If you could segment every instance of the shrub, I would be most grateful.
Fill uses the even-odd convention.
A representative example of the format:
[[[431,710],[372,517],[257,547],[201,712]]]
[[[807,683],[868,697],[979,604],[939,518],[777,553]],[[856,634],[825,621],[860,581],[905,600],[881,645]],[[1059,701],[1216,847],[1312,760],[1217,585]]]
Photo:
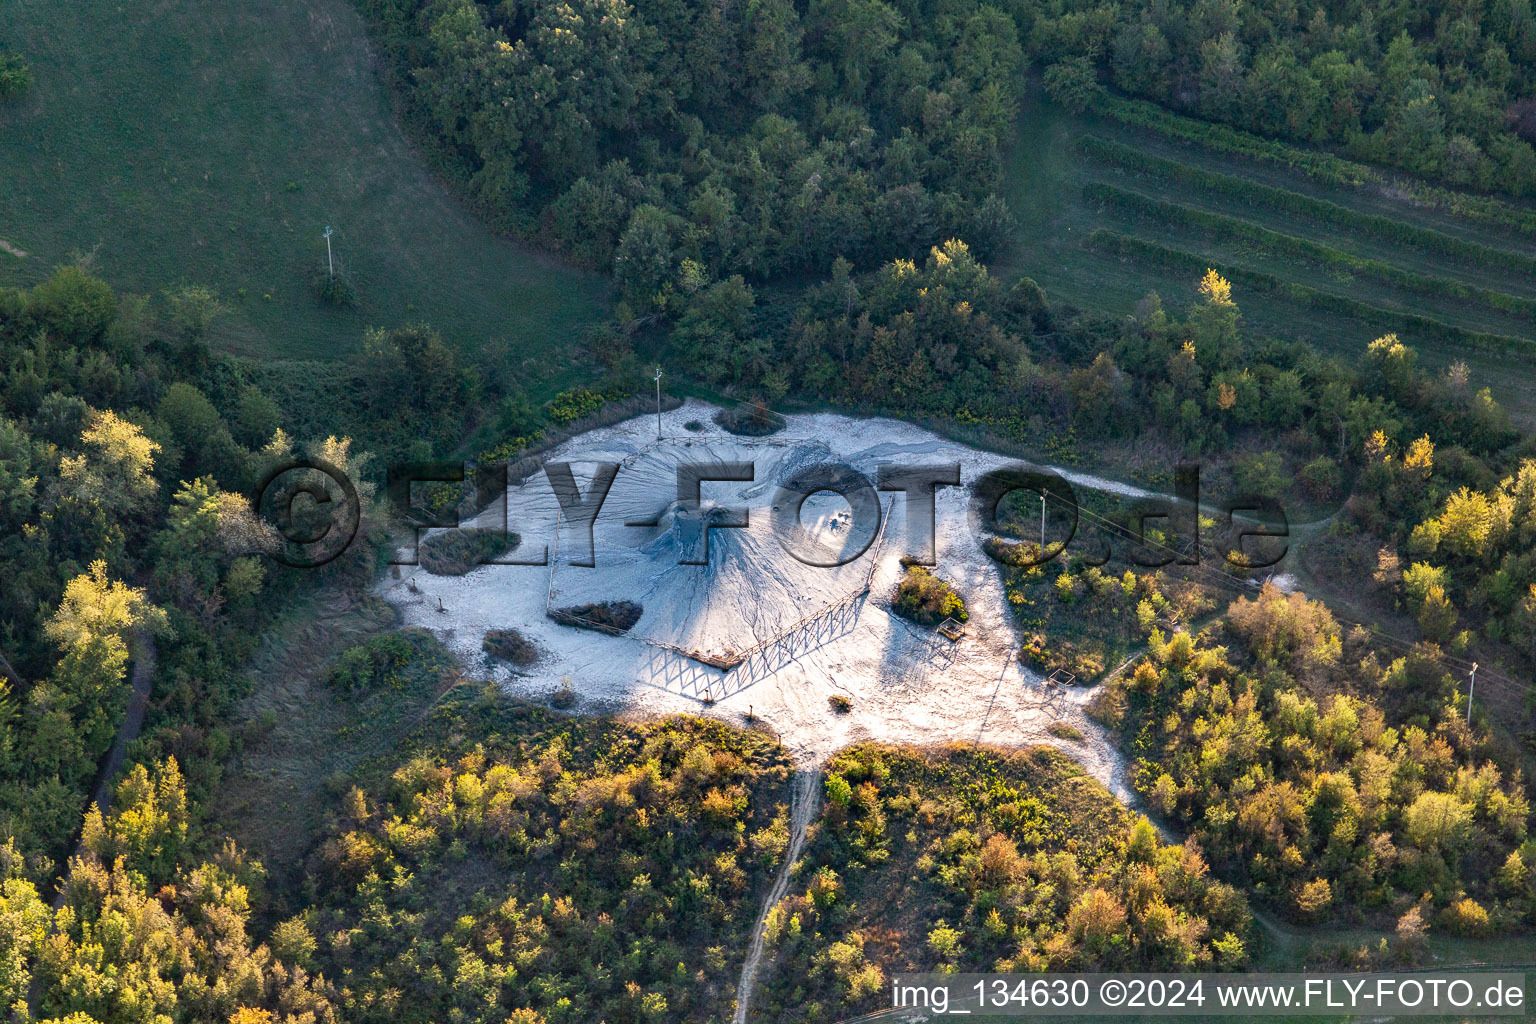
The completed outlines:
[[[829,705],[835,713],[841,714],[845,714],[851,711],[852,707],[852,702],[848,697],[838,694],[829,696],[828,701]]]
[[[1278,453],[1272,452],[1243,454],[1235,460],[1233,468],[1234,481],[1241,497],[1279,497],[1286,483],[1283,459]]]
[[[964,601],[951,585],[920,565],[909,563],[892,599],[893,610],[901,616],[921,625],[934,626],[949,617],[962,622],[967,621],[968,615]]]
[[[1049,734],[1058,738],[1071,741],[1081,741],[1083,737],[1081,731],[1066,722],[1054,721],[1046,727]]]
[[[30,86],[33,80],[30,70],[18,53],[0,53],[0,100],[17,97],[23,94]]]
[[[1395,928],[1395,934],[1400,947],[1407,951],[1416,950],[1424,944],[1428,933],[1428,925],[1424,922],[1422,910],[1419,906],[1413,906],[1400,917]]]
[[[482,647],[487,654],[509,662],[520,667],[531,667],[538,662],[540,655],[539,649],[517,629],[489,630],[483,637]]]
[[[1445,927],[1455,935],[1469,937],[1486,935],[1490,930],[1490,918],[1487,910],[1474,900],[1469,898],[1462,898],[1452,903],[1441,915],[1441,920]]]
[[[401,633],[386,633],[372,638],[363,644],[350,648],[341,655],[326,677],[328,685],[348,694],[358,694],[384,686],[398,690],[405,684],[401,672],[413,656],[412,644]]]
[[[760,437],[772,435],[784,429],[785,423],[783,417],[774,412],[762,401],[755,401],[738,408],[719,411],[714,418],[714,422],[728,432],[740,436]]]
[[[520,541],[520,535],[491,528],[451,529],[431,535],[421,541],[418,555],[421,566],[429,573],[442,576],[464,575],[479,566],[516,548]]]
[[[1303,466],[1298,476],[1303,487],[1314,500],[1324,500],[1334,497],[1342,482],[1342,475],[1338,464],[1327,455],[1320,455]]]
[[[600,409],[607,400],[607,396],[584,387],[578,387],[557,394],[545,407],[551,419],[558,424],[563,425],[591,414]]]
[[[1322,878],[1315,878],[1301,886],[1296,897],[1296,909],[1303,918],[1313,920],[1318,919],[1325,914],[1332,901],[1332,891],[1329,882]]]
[[[625,633],[638,622],[643,613],[643,606],[633,601],[622,600],[592,603],[552,610],[550,616],[563,624],[612,633]]]
[[[340,308],[353,308],[357,301],[356,291],[346,275],[339,273],[332,273],[327,269],[321,269],[314,278],[314,286],[317,297],[321,302]]]
[[[1050,97],[1074,113],[1081,113],[1096,105],[1105,92],[1097,79],[1097,74],[1091,61],[1084,57],[1068,57],[1052,65],[1045,70],[1043,77],[1044,88]]]
[[[273,951],[284,963],[307,968],[310,964],[317,947],[317,942],[305,923],[303,917],[299,916],[283,922],[274,929],[270,941]]]

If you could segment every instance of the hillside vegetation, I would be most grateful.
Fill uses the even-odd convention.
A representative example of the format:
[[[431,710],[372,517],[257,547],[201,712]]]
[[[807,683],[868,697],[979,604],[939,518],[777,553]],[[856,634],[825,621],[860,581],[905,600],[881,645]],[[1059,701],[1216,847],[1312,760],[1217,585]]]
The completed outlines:
[[[791,893],[768,913],[767,935],[772,963],[762,1009],[767,1020],[839,1019],[888,1004],[888,979],[898,971],[974,971],[1239,969],[1247,964],[1251,924],[1245,900],[1235,889],[1213,878],[1197,843],[1167,846],[1147,820],[1130,813],[1067,757],[1046,747],[1007,752],[983,747],[955,747],[926,751],[868,743],[837,755],[828,766],[824,818],[798,866]]]
[[[1243,555],[1172,580],[1070,558],[1041,569],[1002,559],[1026,661],[1111,677],[1096,709],[1130,758],[1137,792],[1189,840],[1174,847],[1057,752],[853,747],[826,766],[824,812],[767,923],[760,1014],[830,1020],[875,1007],[896,970],[1246,967],[1260,950],[1249,903],[1302,926],[1368,928],[1356,967],[1424,956],[1426,935],[1527,937],[1536,923],[1536,856],[1527,779],[1536,745],[1536,482],[1530,422],[1536,170],[1536,27],[1527,0],[1457,6],[1103,5],[1088,0],[709,2],[382,0],[140,7],[91,1],[0,8],[0,947],[0,1015],[81,1024],[726,1021],[764,892],[791,843],[787,750],[764,733],[705,719],[568,718],[477,684],[426,631],[393,631],[372,590],[392,513],[378,493],[387,466],[468,451],[494,463],[604,415],[634,415],[642,354],[691,386],[748,400],[728,424],[761,434],[781,399],[924,419],[983,445],[1102,465],[1163,490],[1177,461],[1200,461],[1208,494],[1312,510],[1296,571],[1329,605],[1247,582]],[[324,457],[357,489],[357,544],[318,571],[289,570],[247,492],[294,455]],[[959,592],[914,571],[905,595],[915,616],[963,615]],[[590,268],[580,273],[497,236],[475,217]],[[459,537],[456,570],[514,539]],[[595,609],[609,632],[634,625],[637,602]],[[524,662],[540,652],[491,633],[490,652]],[[1200,632],[1220,587],[1250,591]],[[447,485],[424,496],[439,511],[463,497]],[[320,270],[328,224],[341,276]],[[428,156],[405,144],[390,99]],[[423,159],[474,209],[457,207]],[[1158,529],[1137,548],[1180,543]]]
[[[0,1004],[20,1018],[81,1014],[104,1024],[150,1019],[201,1021],[271,1013],[295,1021],[334,1021],[337,993],[312,972],[300,931],[270,931],[267,869],[206,820],[245,744],[279,728],[278,699],[242,715],[252,682],[245,669],[264,630],[281,629],[299,662],[335,641],[316,612],[372,581],[384,512],[374,500],[373,451],[388,459],[461,437],[490,393],[434,332],[415,328],[375,332],[366,357],[329,378],[338,386],[391,402],[387,418],[363,402],[334,404],[333,433],[316,433],[290,383],[210,349],[194,296],[175,295],[149,300],[121,295],[77,266],[67,266],[30,289],[0,289],[0,816],[0,948],[6,952]],[[345,739],[407,732],[411,716],[457,679],[423,637],[397,637],[341,661],[330,688],[353,696],[352,721],[337,722],[334,706],[300,702],[306,713],[329,719],[303,739],[327,757],[328,770],[261,779],[259,822],[272,821],[274,808],[312,810],[320,782],[362,760]],[[275,467],[298,454],[321,457],[347,475],[358,494],[356,544],[319,570],[289,569],[266,557],[278,548],[275,532],[245,495]],[[320,822],[301,813],[287,821],[280,853],[303,854]],[[115,747],[125,762],[93,804],[92,781]],[[329,502],[342,502],[340,488],[309,479]],[[297,864],[278,856],[271,871],[289,878]],[[135,699],[145,710],[141,732],[127,711]],[[64,908],[55,918],[48,909],[57,884]],[[406,370],[436,367],[426,381]]]
[[[1282,913],[1301,922],[1386,915],[1399,921],[1398,935],[1417,940],[1429,926],[1464,935],[1527,931],[1536,913],[1536,877],[1528,835],[1529,801],[1515,755],[1487,733],[1466,726],[1456,681],[1429,646],[1387,661],[1376,653],[1365,630],[1345,632],[1322,604],[1268,587],[1255,600],[1240,599],[1229,608],[1225,629],[1233,648],[1185,633],[1151,633],[1149,657],[1095,698],[1099,717],[1122,731],[1136,760],[1135,787],[1216,857],[1224,877],[1244,885]]]
[[[788,841],[786,754],[772,739],[703,719],[675,718],[644,724],[570,718],[532,706],[506,704],[490,689],[439,705],[425,729],[371,771],[379,781],[349,791],[312,859],[306,889],[315,902],[297,920],[317,938],[316,962],[346,993],[343,1012],[355,1021],[443,1021],[726,1020],[733,1006],[735,981],[763,890]]]

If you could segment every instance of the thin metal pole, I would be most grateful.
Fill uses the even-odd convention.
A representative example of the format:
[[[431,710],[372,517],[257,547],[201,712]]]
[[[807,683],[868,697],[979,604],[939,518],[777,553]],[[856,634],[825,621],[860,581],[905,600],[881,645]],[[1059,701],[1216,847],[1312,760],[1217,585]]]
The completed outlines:
[[[1470,673],[1468,700],[1466,720],[1469,725],[1472,711],[1473,697],[1475,690],[1475,674],[1479,665],[1474,662],[1471,668]]]
[[[655,374],[654,378],[656,386],[657,420],[657,432],[658,440],[662,435],[662,410],[660,390],[660,381],[663,375],[662,367],[658,366],[655,369]]]
[[[1045,491],[1041,492],[1041,518],[1040,541],[1040,550],[1042,557],[1046,544],[1045,534],[1046,530],[1046,504]]]
[[[327,226],[323,236],[327,242],[328,268],[329,276],[334,279],[334,267],[331,242],[332,228]]]

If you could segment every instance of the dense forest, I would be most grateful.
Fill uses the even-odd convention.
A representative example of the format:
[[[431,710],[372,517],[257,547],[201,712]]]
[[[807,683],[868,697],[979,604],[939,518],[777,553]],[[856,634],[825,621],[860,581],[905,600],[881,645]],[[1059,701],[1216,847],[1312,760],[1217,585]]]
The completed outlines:
[[[838,254],[862,266],[956,235],[987,253],[1002,240],[1008,214],[997,196],[997,146],[1007,135],[1022,72],[1040,67],[1051,94],[1084,105],[1106,86],[1264,135],[1335,145],[1354,156],[1457,183],[1527,195],[1536,189],[1535,19],[1527,0],[1496,0],[1448,8],[1327,3],[1306,11],[1285,3],[1115,6],[1076,2],[958,0],[935,7],[880,0],[767,0],[739,9],[683,2],[638,7],[601,0],[571,4],[368,0],[419,115],[463,165],[476,195],[506,221],[525,225],[585,262],[612,269],[637,309],[688,299],[675,288],[740,273],[749,278],[827,267]],[[685,259],[694,269],[675,281]]]
[[[371,572],[372,556],[362,544],[318,574],[296,574],[264,557],[275,540],[245,497],[270,469],[299,451],[323,457],[356,477],[363,496],[363,537],[378,529],[370,494],[382,473],[372,455],[397,460],[451,447],[482,417],[494,422],[500,392],[477,369],[463,368],[439,337],[421,326],[375,332],[360,365],[269,368],[210,352],[204,334],[218,312],[218,300],[202,288],[179,289],[153,299],[120,295],[76,265],[29,290],[0,292],[0,689],[0,769],[18,784],[5,787],[0,806],[23,855],[45,876],[78,823],[89,782],[124,712],[129,659],[159,656],[151,700],[168,721],[156,745],[177,756],[196,787],[213,784],[215,762],[229,741],[219,716],[228,704],[229,678],[274,605],[262,596],[275,574],[282,589]],[[337,417],[324,427],[315,422],[315,403],[329,391]],[[426,365],[437,371],[424,378],[409,371]]]
[[[10,1013],[100,1020],[225,1019],[249,1010],[258,1019],[333,1020],[327,998],[294,961],[282,961],[246,932],[261,866],[196,828],[200,804],[217,786],[236,735],[228,717],[241,685],[240,666],[275,605],[262,596],[285,572],[263,557],[273,539],[240,492],[293,447],[277,404],[234,362],[210,353],[202,337],[217,305],[202,289],[178,290],[156,300],[120,296],[79,267],[66,267],[30,291],[0,291],[0,666],[0,828],[3,832],[0,1001]],[[142,698],[152,709],[107,812],[87,808],[92,779],[124,721],[130,697],[130,665],[154,668]],[[365,461],[347,436],[316,438],[312,450],[353,471]],[[369,556],[353,554],[321,574],[334,581],[370,571]],[[61,882],[59,912],[48,909],[55,880]],[[64,862],[78,837],[78,857]]]
[[[473,192],[495,216],[539,235],[586,264],[611,270],[634,311],[687,307],[696,291],[711,282],[827,270],[838,254],[867,264],[920,250],[947,237],[962,236],[981,246],[1002,242],[1007,212],[994,194],[1000,170],[996,152],[1010,131],[1022,51],[1015,21],[995,7],[966,2],[930,12],[859,0],[800,8],[786,0],[763,0],[739,9],[689,1],[636,7],[607,0],[569,4],[478,4],[470,0],[424,4],[383,0],[367,3],[410,86],[410,105],[464,166]]]
[[[1458,184],[1525,195],[1536,191],[1536,84],[1530,76],[1536,24],[1527,0],[1500,0],[1449,9],[1328,3],[1308,12],[1283,4],[1202,3],[1183,7],[957,0],[933,7],[881,0],[762,0],[741,8],[683,2],[637,7],[613,2],[488,4],[467,0],[365,0],[410,115],[487,216],[582,263],[611,272],[623,301],[598,349],[611,366],[623,362],[631,342],[662,334],[672,354],[706,382],[773,399],[792,391],[824,392],[830,368],[852,360],[843,331],[822,338],[786,327],[806,279],[832,275],[833,303],[878,325],[895,276],[920,291],[930,249],[957,239],[982,262],[1016,244],[1001,187],[1001,153],[1031,69],[1041,71],[1046,92],[1073,107],[1094,106],[1118,90],[1116,117],[1147,119],[1124,94],[1272,137],[1331,144],[1352,156]],[[902,405],[933,402],[928,373],[943,378],[1012,372],[1010,348],[948,306],[897,297],[916,329],[948,335],[899,385]],[[904,372],[915,354],[896,331],[876,360]],[[857,301],[861,278],[873,273],[869,307]],[[818,376],[795,381],[786,368],[803,362]]]

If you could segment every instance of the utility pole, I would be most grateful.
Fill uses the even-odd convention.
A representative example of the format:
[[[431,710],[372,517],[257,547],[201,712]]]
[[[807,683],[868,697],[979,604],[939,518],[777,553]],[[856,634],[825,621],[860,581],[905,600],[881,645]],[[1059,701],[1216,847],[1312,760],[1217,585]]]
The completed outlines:
[[[333,233],[332,228],[328,225],[325,229],[323,236],[326,241],[327,245],[328,267],[329,277],[334,280],[334,266],[332,252],[331,237]]]
[[[660,389],[660,381],[663,375],[663,369],[658,364],[655,368],[654,379],[656,386],[657,420],[657,434],[659,440],[662,435],[662,409]]]
[[[1473,696],[1475,689],[1475,674],[1479,665],[1475,662],[1471,666],[1469,685],[1468,702],[1466,720],[1469,725],[1472,711]]]

